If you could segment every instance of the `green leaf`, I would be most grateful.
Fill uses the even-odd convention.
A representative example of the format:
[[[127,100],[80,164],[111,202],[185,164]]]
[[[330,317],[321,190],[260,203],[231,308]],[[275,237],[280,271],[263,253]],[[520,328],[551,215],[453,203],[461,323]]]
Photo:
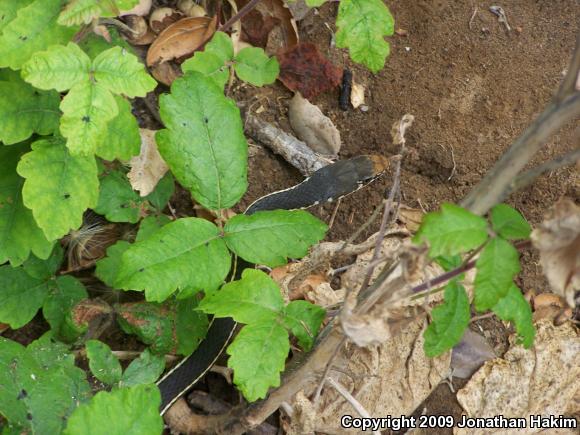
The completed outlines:
[[[19,9],[15,18],[5,25],[0,36],[0,68],[7,67],[14,69],[18,69],[35,53],[53,45],[64,43],[70,40],[77,31],[79,27],[65,27],[58,25],[56,21],[65,0],[37,0]]]
[[[112,171],[101,180],[100,185],[100,191],[98,203],[94,209],[97,213],[105,216],[110,222],[122,222],[137,223],[140,217],[141,207],[143,200],[138,193],[133,190],[125,174],[119,171]]]
[[[89,340],[85,343],[87,356],[89,360],[89,366],[91,371],[96,378],[107,385],[115,385],[120,381],[122,374],[122,369],[118,360],[114,355],[108,345],[98,340]]]
[[[307,6],[311,8],[318,7],[325,3],[327,1],[325,0],[306,0],[305,2]]]
[[[278,286],[266,273],[252,269],[245,269],[240,280],[235,281],[225,284],[220,290],[208,294],[201,302],[199,308],[206,313],[212,314],[216,317],[232,317],[238,322],[249,324],[259,322],[274,321],[280,314],[284,308],[284,303]]]
[[[512,240],[517,239],[528,239],[531,232],[531,227],[521,214],[513,208],[505,204],[497,204],[491,211],[491,218],[493,230],[503,238]]]
[[[142,241],[150,237],[154,233],[161,228],[172,221],[168,216],[164,215],[158,215],[156,216],[148,216],[141,221],[139,227],[135,241],[138,242]]]
[[[120,265],[122,254],[132,245],[128,242],[120,239],[118,242],[108,247],[106,252],[107,256],[101,259],[96,262],[95,276],[96,276],[107,285],[114,288]]]
[[[461,340],[463,334],[469,323],[470,317],[470,305],[468,297],[464,287],[455,280],[447,284],[445,290],[444,303],[434,308],[432,312],[432,321],[424,333],[424,349],[426,356],[433,357],[440,355],[454,346]]]
[[[108,27],[108,31],[112,41],[109,42],[102,37],[93,33],[91,33],[78,43],[79,47],[92,59],[96,58],[101,53],[116,46],[119,46],[132,53],[135,54],[132,46],[121,36],[116,28]]]
[[[58,45],[50,47],[48,50],[34,53],[31,59],[23,65],[21,74],[23,79],[37,88],[46,90],[53,89],[62,92],[72,88],[75,84],[86,82],[90,79],[91,61],[89,57],[80,49],[78,45],[71,42],[67,46]]]
[[[27,6],[35,0],[7,0],[0,2],[0,34],[3,28],[17,16],[18,10]]]
[[[118,108],[114,96],[107,90],[102,87],[89,82],[81,82],[73,87],[61,102],[60,107],[63,113],[61,120],[60,129],[61,134],[68,139],[67,146],[73,155],[93,155],[104,140],[103,131],[107,131],[108,123],[118,115]]]
[[[144,290],[147,300],[160,302],[166,299],[179,288],[191,287],[208,291],[217,288],[224,280],[230,268],[230,255],[223,240],[219,236],[218,228],[208,221],[197,218],[183,218],[167,224],[148,238],[129,247],[122,256],[117,282],[118,288],[130,290]]]
[[[498,303],[501,298],[505,297],[509,289],[513,284],[513,279],[521,270],[518,251],[508,242],[500,238],[494,238],[485,246],[476,263],[477,272],[474,283],[475,291],[475,306],[478,311],[484,311],[491,308]]]
[[[27,429],[27,433],[44,434],[60,434],[68,417],[79,403],[86,401],[90,395],[90,388],[85,378],[85,373],[74,365],[74,356],[67,351],[66,346],[51,342],[50,337],[46,335],[26,348],[17,343],[0,337],[0,409],[0,414],[6,417],[11,424]]]
[[[274,57],[269,58],[265,53],[263,49],[255,47],[247,47],[239,51],[235,58],[234,70],[240,79],[256,86],[261,86],[273,83],[276,79],[280,70],[277,59]]]
[[[206,53],[210,53],[218,56],[222,63],[223,64],[234,59],[234,49],[232,41],[229,35],[223,32],[219,31],[214,33],[211,40],[206,44],[204,51]]]
[[[133,387],[117,389],[110,392],[102,391],[96,394],[89,403],[79,406],[68,420],[68,424],[64,432],[65,435],[160,435],[163,430],[163,420],[159,413],[159,408],[161,404],[161,398],[159,390],[155,385],[137,385]]]
[[[49,292],[45,300],[42,308],[44,317],[50,325],[55,337],[67,342],[72,341],[73,337],[78,338],[75,336],[71,337],[70,332],[65,323],[73,308],[77,303],[89,296],[84,286],[79,280],[72,276],[59,276],[56,280],[49,283]]]
[[[159,151],[178,181],[191,192],[196,201],[207,208],[215,210],[231,207],[238,201],[247,189],[247,143],[245,139],[239,110],[234,102],[223,95],[223,91],[208,78],[197,72],[191,72],[173,82],[170,95],[161,95],[160,100],[160,115],[167,128],[158,132],[156,136]]]
[[[216,54],[205,51],[203,52],[196,52],[193,57],[182,64],[182,71],[185,73],[193,71],[199,72],[210,79],[219,87],[223,89],[229,78],[230,72],[230,68],[224,64],[224,61]]]
[[[12,329],[17,329],[25,325],[34,317],[38,310],[42,305],[48,292],[48,286],[46,280],[35,278],[27,274],[24,268],[20,267],[14,268],[8,265],[0,267],[0,322],[9,324]]]
[[[483,219],[456,205],[444,203],[441,207],[441,211],[429,213],[424,216],[421,226],[418,231],[413,240],[416,244],[427,240],[430,246],[429,255],[433,258],[446,255],[450,256],[453,255],[463,253],[476,248],[483,244],[488,239],[487,226],[487,222]]]
[[[149,349],[145,349],[138,358],[134,359],[123,373],[119,386],[124,387],[128,387],[143,384],[151,384],[155,382],[163,372],[165,368],[165,358],[161,355],[155,355],[150,352]]]
[[[11,82],[0,82],[0,140],[6,145],[11,145],[29,138],[33,134],[48,135],[58,131],[60,113],[59,109],[60,99],[58,93],[53,91],[47,92],[37,90],[23,81]]]
[[[123,94],[131,98],[138,97],[143,97],[149,92],[156,88],[157,82],[150,76],[147,73],[144,66],[137,57],[121,47],[114,47],[101,53],[94,59],[92,69],[95,81],[101,86],[116,94]]]
[[[514,323],[519,336],[525,348],[530,348],[533,343],[535,335],[535,330],[532,319],[532,312],[529,304],[523,296],[519,288],[513,283],[504,297],[499,300],[492,310],[498,317],[505,321],[510,321]]]
[[[228,221],[224,229],[226,242],[229,248],[248,262],[263,264],[273,267],[285,264],[288,257],[295,258],[301,258],[307,254],[308,248],[324,238],[328,226],[308,213],[301,210],[290,211],[284,210],[258,212],[252,215],[237,215]]]
[[[102,11],[100,3],[103,3],[99,0],[70,0],[69,2],[60,14],[57,21],[59,25],[68,26],[84,24],[89,24],[92,20],[101,16]]]
[[[26,179],[23,189],[23,203],[32,210],[36,221],[42,229],[49,240],[55,240],[65,235],[72,229],[78,229],[81,225],[84,211],[96,205],[98,198],[98,188],[97,167],[94,157],[73,156],[68,153],[62,139],[55,138],[50,140],[42,140],[35,142],[32,146],[32,151],[22,157],[17,168],[18,173]]]
[[[289,350],[289,343],[287,331],[277,322],[270,320],[266,320],[244,326],[227,350],[227,354],[231,356],[228,361],[228,366],[234,370],[234,382],[248,401],[254,401],[265,397],[270,387],[276,387],[280,385],[280,374],[284,369]]]
[[[314,343],[314,339],[325,317],[325,310],[322,308],[309,302],[301,300],[296,300],[291,302],[285,307],[284,318],[283,320],[286,327],[296,336],[301,347],[305,350],[309,350]]]
[[[462,263],[462,259],[460,255],[447,256],[445,255],[443,256],[439,256],[434,259],[438,265],[439,265],[447,272],[460,267]]]
[[[130,103],[122,97],[116,95],[115,99],[118,109],[118,113],[112,120],[108,122],[106,134],[99,143],[96,150],[96,154],[103,159],[111,161],[117,159],[126,161],[139,154],[140,151],[141,141],[138,122],[132,113],[132,109]]]
[[[52,250],[53,242],[48,241],[43,232],[38,226],[33,217],[31,210],[25,207],[22,201],[22,187],[25,181],[15,172],[20,156],[28,150],[28,144],[20,144],[9,147],[0,146],[0,264],[10,261],[13,267],[23,263],[29,256],[31,252],[41,259],[48,258]]]
[[[135,334],[142,342],[151,346],[151,351],[157,354],[176,353],[184,355],[191,354],[198,346],[206,335],[209,323],[206,315],[194,310],[197,305],[195,298],[184,300],[172,300],[162,304],[148,303],[144,302],[121,304],[116,305],[117,319],[122,329],[129,334]]]
[[[53,277],[61,265],[63,260],[64,251],[60,244],[55,244],[53,251],[47,259],[41,259],[35,256],[31,256],[23,265],[24,270],[31,276],[38,279],[48,279]]]
[[[174,179],[170,172],[167,172],[163,178],[158,182],[154,190],[148,195],[144,198],[148,201],[159,211],[163,210],[172,196],[175,190],[175,184]]]
[[[336,23],[338,30],[336,34],[336,45],[340,48],[348,48],[352,61],[366,65],[374,74],[383,68],[386,59],[390,51],[390,46],[383,38],[394,34],[394,19],[389,10],[382,0],[342,0],[339,5]]]

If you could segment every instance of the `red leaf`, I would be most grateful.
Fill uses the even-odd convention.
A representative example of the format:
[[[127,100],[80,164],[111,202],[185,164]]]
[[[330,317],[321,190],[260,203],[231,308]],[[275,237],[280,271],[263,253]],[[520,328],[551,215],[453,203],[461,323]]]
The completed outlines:
[[[301,43],[277,56],[280,63],[280,74],[278,78],[288,89],[300,92],[304,98],[309,99],[338,86],[341,82],[343,73],[341,69],[332,64],[329,60],[322,55],[314,44],[308,43]]]

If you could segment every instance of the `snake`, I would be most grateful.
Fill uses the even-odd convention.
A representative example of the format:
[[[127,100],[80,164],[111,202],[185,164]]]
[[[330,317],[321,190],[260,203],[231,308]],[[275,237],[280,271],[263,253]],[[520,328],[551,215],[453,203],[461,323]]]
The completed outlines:
[[[249,205],[244,213],[250,215],[260,211],[276,210],[280,209],[289,210],[303,209],[340,199],[366,186],[383,174],[389,166],[389,159],[380,155],[361,155],[349,159],[341,160],[323,167],[292,187],[264,195]],[[157,383],[161,393],[160,415],[164,415],[171,406],[197,383],[211,368],[226,348],[236,329],[236,322],[230,318],[213,318],[205,338],[193,353],[183,359],[163,376]],[[239,268],[238,272],[251,265],[244,262],[244,266]]]

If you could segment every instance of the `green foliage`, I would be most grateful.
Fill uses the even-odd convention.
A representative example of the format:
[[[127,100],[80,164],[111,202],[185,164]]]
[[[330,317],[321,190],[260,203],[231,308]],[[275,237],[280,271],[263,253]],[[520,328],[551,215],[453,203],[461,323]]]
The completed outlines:
[[[21,155],[29,150],[27,143],[8,147],[0,145],[0,196],[0,265],[9,260],[13,267],[23,263],[32,252],[38,257],[44,259],[48,258],[52,250],[53,242],[48,240],[33,218],[32,212],[24,206],[22,199],[22,187],[25,180],[17,174],[16,167]]]
[[[394,18],[382,0],[342,0],[339,5],[336,23],[338,30],[336,34],[336,46],[342,48],[348,48],[353,61],[363,64],[375,73],[383,68],[385,60],[390,52],[390,45],[383,38],[394,34]]]
[[[58,108],[60,100],[58,93],[54,91],[40,91],[19,79],[12,81],[0,81],[0,140],[7,146],[27,139],[33,134],[47,135],[58,131],[60,113]]]
[[[144,384],[151,384],[156,381],[165,369],[165,357],[162,355],[155,355],[150,352],[149,349],[147,349],[141,353],[140,356],[132,361],[124,372],[121,379],[119,386],[123,387],[127,387]]]
[[[122,254],[129,248],[131,244],[125,240],[121,240],[107,248],[106,252],[107,256],[97,261],[96,266],[95,275],[102,281],[109,286],[114,288],[119,269]]]
[[[146,200],[152,205],[160,212],[164,209],[175,190],[175,182],[173,177],[169,171],[158,183],[155,188],[153,192],[146,196]]]
[[[96,152],[97,156],[110,161],[117,159],[122,160],[129,160],[134,156],[138,155],[140,151],[141,141],[138,124],[136,118],[132,115],[130,103],[124,97],[116,96],[115,99],[118,109],[118,114],[107,124],[106,134],[99,143]]]
[[[512,283],[507,293],[503,298],[499,300],[492,310],[497,316],[503,320],[513,322],[519,335],[524,347],[529,348],[532,346],[535,335],[535,330],[533,325],[531,308],[518,287]]]
[[[119,171],[112,171],[100,180],[100,191],[98,203],[94,210],[98,213],[105,216],[110,222],[123,222],[136,223],[139,221],[141,209],[144,199],[136,192],[132,188],[125,174]]]
[[[95,19],[101,17],[113,17],[118,15],[120,10],[128,10],[138,4],[140,0],[70,0],[66,7],[62,11],[59,16],[57,22],[64,26],[69,26],[83,24],[88,24]]]
[[[530,226],[519,212],[506,204],[497,204],[491,211],[491,220],[493,229],[497,234],[505,239],[511,240],[516,239],[528,239],[531,232],[531,228]]]
[[[54,337],[64,342],[69,342],[73,341],[80,335],[82,331],[71,331],[68,319],[71,314],[73,307],[79,302],[87,298],[88,294],[83,284],[76,277],[64,275],[59,277],[52,281],[49,281],[49,292],[42,307],[42,311],[45,318],[51,327]]]
[[[178,181],[189,190],[196,201],[209,209],[217,210],[233,206],[245,193],[247,186],[247,143],[243,133],[243,127],[239,110],[234,102],[223,95],[223,91],[204,75],[196,72],[192,72],[174,81],[171,88],[171,95],[161,95],[160,100],[160,114],[166,127],[156,134],[159,151]]]
[[[204,51],[195,53],[193,57],[182,64],[183,73],[194,71],[201,73],[210,79],[222,89],[227,82],[230,74],[231,65],[240,79],[256,86],[274,83],[279,73],[279,64],[275,57],[268,57],[263,49],[255,47],[247,47],[239,51],[238,55],[234,55],[233,45],[229,36],[222,32],[216,32],[210,41],[206,46]]]
[[[224,280],[230,268],[230,257],[224,241],[220,237],[218,228],[208,221],[197,218],[182,218],[166,225],[146,239],[132,245],[123,253],[116,281],[118,288],[130,290],[144,290],[148,301],[163,301],[179,288],[192,287],[198,289],[211,290],[217,288]]]
[[[59,106],[63,113],[60,125],[60,131],[67,140],[67,146],[72,154],[90,155],[95,153],[106,137],[102,133],[119,112],[114,94],[122,94],[130,97],[143,96],[154,88],[156,83],[147,73],[137,57],[120,47],[114,47],[102,52],[92,61],[76,44],[70,43],[66,46],[54,46],[43,52],[35,53],[22,69],[22,77],[34,86],[41,89],[55,89],[60,92],[70,90]]]
[[[56,138],[40,140],[32,144],[32,151],[22,156],[17,168],[18,173],[26,179],[22,192],[24,205],[32,210],[35,219],[38,225],[43,231],[48,240],[55,240],[65,235],[72,229],[76,229],[81,226],[83,213],[88,208],[96,206],[98,200],[99,188],[97,173],[97,166],[93,156],[74,156],[70,154],[62,139]]]
[[[121,380],[122,370],[120,363],[114,355],[108,345],[98,340],[90,340],[85,343],[87,356],[89,360],[89,366],[91,371],[96,378],[107,385],[115,385]]]
[[[56,44],[68,42],[78,30],[78,27],[64,27],[57,24],[57,19],[61,8],[66,0],[37,0],[33,1],[9,0],[3,0],[2,3],[6,3],[6,7],[10,12],[11,20],[4,18],[4,26],[0,20],[0,68],[7,67],[17,70],[37,52]],[[16,15],[12,14],[17,10]]]
[[[218,317],[232,317],[238,322],[246,324],[226,351],[230,356],[228,364],[234,371],[234,382],[241,390],[247,400],[252,401],[265,397],[269,388],[279,386],[280,382],[280,373],[283,369],[289,350],[288,332],[292,332],[306,349],[310,347],[324,317],[324,309],[304,301],[296,301],[285,306],[278,286],[269,276],[259,270],[245,269],[240,280],[225,284],[220,290],[208,294],[199,305],[200,310]]]
[[[427,214],[414,239],[415,242],[428,242],[430,255],[448,272],[455,270],[463,266],[460,254],[471,253],[470,258],[481,250],[476,262],[476,275],[474,283],[474,305],[477,311],[482,312],[490,309],[502,319],[512,321],[525,346],[531,347],[535,333],[529,305],[512,281],[520,271],[519,252],[506,240],[525,238],[529,236],[531,229],[529,225],[518,212],[509,206],[501,204],[494,207],[490,213],[491,229],[486,220],[452,204],[443,204],[441,211]],[[437,356],[451,348],[459,342],[469,321],[470,310],[466,292],[458,281],[463,279],[463,274],[456,274],[455,279],[448,284],[445,291],[445,303],[433,310],[433,321],[425,332],[425,351],[428,356]]]
[[[69,418],[64,434],[69,435],[97,435],[105,433],[111,435],[157,435],[163,432],[163,421],[159,413],[159,407],[161,403],[161,397],[158,388],[154,385],[137,385],[132,387],[116,389],[110,392],[101,391],[95,395],[91,401],[78,407]]]
[[[516,249],[508,242],[501,238],[494,238],[486,245],[478,259],[476,264],[477,268],[477,272],[475,280],[475,306],[479,312],[492,308],[499,300],[505,296],[512,285],[514,277],[520,272],[519,255]]]
[[[426,355],[432,357],[439,355],[450,349],[460,341],[469,323],[470,317],[469,299],[464,287],[455,281],[451,281],[446,287],[445,292],[445,302],[432,310],[432,321],[425,332],[425,342],[424,347]]]
[[[143,303],[120,304],[115,307],[120,325],[125,332],[137,335],[141,341],[149,345],[152,352],[156,354],[176,353],[183,355],[189,355],[194,351],[205,336],[209,325],[207,315],[194,310],[198,303],[195,297],[183,300],[171,300],[161,304]]]
[[[258,212],[252,215],[238,215],[229,220],[224,229],[225,233],[225,241],[230,249],[249,262],[265,264],[271,267],[275,267],[286,263],[287,257],[300,258],[307,254],[308,248],[323,238],[327,229],[326,225],[308,213],[300,210],[292,211],[282,210]]]
[[[429,255],[433,258],[445,255],[451,256],[457,254],[463,253],[476,248],[485,242],[488,236],[486,220],[467,211],[456,205],[446,203],[441,206],[441,211],[427,214],[423,219],[423,223],[413,239],[417,243],[428,241],[430,246]]]
[[[61,433],[67,418],[77,405],[89,399],[90,389],[83,371],[75,366],[74,357],[64,345],[52,342],[50,336],[46,335],[31,344],[27,348],[13,341],[0,337],[0,408],[0,412],[19,433],[54,434]]]

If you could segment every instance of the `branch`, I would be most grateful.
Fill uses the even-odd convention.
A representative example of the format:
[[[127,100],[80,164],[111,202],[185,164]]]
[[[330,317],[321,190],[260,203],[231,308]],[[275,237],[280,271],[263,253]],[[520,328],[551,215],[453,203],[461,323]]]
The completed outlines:
[[[577,89],[576,90],[576,85],[580,71],[580,31],[577,36],[575,50],[569,67],[566,75],[554,99],[557,102],[561,101],[567,96],[574,93]]]

